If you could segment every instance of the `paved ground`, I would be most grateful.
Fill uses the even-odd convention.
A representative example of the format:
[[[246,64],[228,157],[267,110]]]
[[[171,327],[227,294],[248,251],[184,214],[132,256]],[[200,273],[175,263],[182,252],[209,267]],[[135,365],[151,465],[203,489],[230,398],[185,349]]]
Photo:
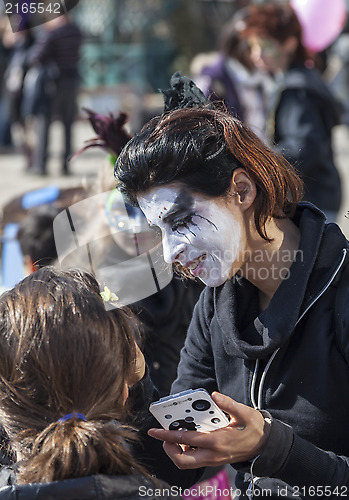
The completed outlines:
[[[7,203],[10,199],[27,191],[53,184],[63,187],[67,187],[79,185],[83,182],[90,182],[95,176],[105,156],[103,152],[97,149],[88,151],[72,160],[70,164],[71,175],[67,176],[62,176],[60,172],[60,159],[61,147],[63,139],[63,129],[58,121],[52,125],[50,133],[50,158],[48,164],[48,175],[44,177],[28,174],[25,167],[25,161],[22,155],[18,154],[0,154],[0,207]],[[83,121],[75,122],[73,130],[73,148],[74,152],[81,148],[86,140],[93,138],[95,134],[92,130],[89,124]]]
[[[51,156],[48,167],[49,173],[48,177],[43,177],[28,175],[25,170],[24,159],[20,154],[0,155],[0,207],[13,198],[29,190],[53,184],[63,187],[79,185],[83,182],[92,182],[105,158],[104,153],[95,149],[84,153],[71,162],[71,175],[67,177],[60,176],[59,166],[59,159],[62,141],[62,130],[59,122],[52,125],[51,142]],[[342,208],[337,222],[349,239],[349,219],[344,216],[348,213],[349,218],[349,129],[342,126],[336,129],[334,142],[335,146],[336,161],[342,177],[344,194]],[[74,125],[74,152],[84,145],[85,141],[95,136],[88,122],[80,121]]]

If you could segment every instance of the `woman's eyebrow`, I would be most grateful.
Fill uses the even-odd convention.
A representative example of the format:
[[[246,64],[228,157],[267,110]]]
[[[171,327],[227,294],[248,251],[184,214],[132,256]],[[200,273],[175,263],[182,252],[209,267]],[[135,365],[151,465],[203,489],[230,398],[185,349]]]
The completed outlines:
[[[178,207],[172,207],[166,214],[163,218],[163,222],[169,224],[173,223],[176,220],[178,220],[178,217],[185,216],[188,214],[188,210],[184,208]]]
[[[175,200],[171,208],[167,211],[165,216],[163,218],[163,222],[168,223],[172,222],[180,215],[185,216],[193,210],[194,205],[194,201],[195,201],[193,197],[188,191],[183,189],[179,194]]]

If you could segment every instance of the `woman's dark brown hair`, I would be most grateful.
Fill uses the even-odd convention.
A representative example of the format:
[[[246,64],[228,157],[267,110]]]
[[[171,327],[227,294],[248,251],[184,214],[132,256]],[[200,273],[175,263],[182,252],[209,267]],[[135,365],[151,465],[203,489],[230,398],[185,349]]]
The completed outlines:
[[[290,37],[295,37],[297,40],[297,46],[292,63],[293,62],[303,63],[307,60],[313,58],[303,44],[303,29],[296,13],[290,5],[277,3],[269,3],[262,5],[251,5],[249,8],[249,13],[245,18],[245,28],[243,31],[244,37],[252,34],[263,37],[268,37],[282,44]]]
[[[251,48],[247,37],[242,36],[243,31],[245,24],[245,19],[249,14],[248,8],[244,8],[237,11],[237,12],[231,20],[223,26],[219,41],[219,50],[226,57],[230,57],[237,60],[249,70],[253,70],[254,66],[251,59]]]
[[[133,203],[137,203],[137,196],[154,187],[178,181],[194,192],[211,197],[223,197],[228,194],[234,169],[242,166],[257,186],[257,193],[254,205],[254,217],[256,228],[261,237],[269,241],[264,227],[269,217],[284,218],[292,215],[303,191],[303,184],[292,166],[281,156],[270,149],[249,129],[241,122],[223,111],[204,107],[180,109],[153,119],[143,130],[130,141],[122,151],[116,163],[115,172],[120,188]]]
[[[110,474],[130,474],[136,470],[142,471],[130,454],[125,443],[135,435],[131,430],[120,423],[124,421],[126,412],[123,395],[125,384],[131,375],[136,356],[131,313],[120,309],[113,311],[112,315],[106,311],[95,279],[87,273],[75,270],[63,271],[48,267],[36,271],[0,297],[0,418],[13,450],[19,460],[18,483],[46,482],[101,473]],[[63,416],[74,412],[82,413],[87,421],[75,417],[59,422]]]

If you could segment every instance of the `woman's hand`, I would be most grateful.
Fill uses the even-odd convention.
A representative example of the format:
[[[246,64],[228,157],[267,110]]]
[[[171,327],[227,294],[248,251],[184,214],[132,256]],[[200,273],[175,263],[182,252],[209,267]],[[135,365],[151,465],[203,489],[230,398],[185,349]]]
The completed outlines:
[[[218,466],[231,463],[242,462],[249,460],[260,454],[267,440],[270,430],[270,424],[266,422],[259,411],[245,405],[236,402],[227,396],[214,392],[211,397],[221,409],[230,415],[230,422],[227,427],[208,432],[190,431],[172,431],[161,429],[150,429],[147,434],[164,442],[163,446],[165,451],[179,469],[199,468],[205,466]]]

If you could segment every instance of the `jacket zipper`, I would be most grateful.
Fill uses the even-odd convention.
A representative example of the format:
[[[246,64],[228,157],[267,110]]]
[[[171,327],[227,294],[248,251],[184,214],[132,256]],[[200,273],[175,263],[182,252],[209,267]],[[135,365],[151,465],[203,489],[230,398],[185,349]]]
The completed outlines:
[[[266,376],[274,359],[281,348],[277,348],[273,353],[263,371],[258,389],[257,405],[254,396],[259,364],[259,359],[256,360],[255,367],[251,383],[250,395],[253,408],[258,410],[262,409],[262,396],[263,388]],[[310,309],[324,293],[325,293],[332,283],[343,265],[347,255],[347,249],[343,249],[342,253],[342,257],[337,267],[331,277],[315,298],[311,302],[298,319],[295,325],[295,328]],[[253,466],[258,457],[256,457],[252,462],[250,471],[251,479],[247,490],[247,494],[250,499],[254,497],[254,490],[255,482],[260,478],[253,475]]]
[[[266,366],[263,371],[260,382],[258,390],[258,394],[257,403],[256,403],[254,395],[259,364],[259,360],[257,358],[255,365],[254,373],[252,379],[250,392],[251,400],[252,404],[255,409],[262,409],[262,393],[265,380],[267,374],[273,361],[280,349],[281,348],[277,348],[271,356]],[[340,262],[335,270],[333,274],[325,285],[318,294],[311,302],[305,310],[298,319],[295,325],[295,328],[310,309],[317,301],[327,290],[332,283],[338,273],[343,265],[346,258],[347,253],[347,249],[343,249],[342,257]]]

